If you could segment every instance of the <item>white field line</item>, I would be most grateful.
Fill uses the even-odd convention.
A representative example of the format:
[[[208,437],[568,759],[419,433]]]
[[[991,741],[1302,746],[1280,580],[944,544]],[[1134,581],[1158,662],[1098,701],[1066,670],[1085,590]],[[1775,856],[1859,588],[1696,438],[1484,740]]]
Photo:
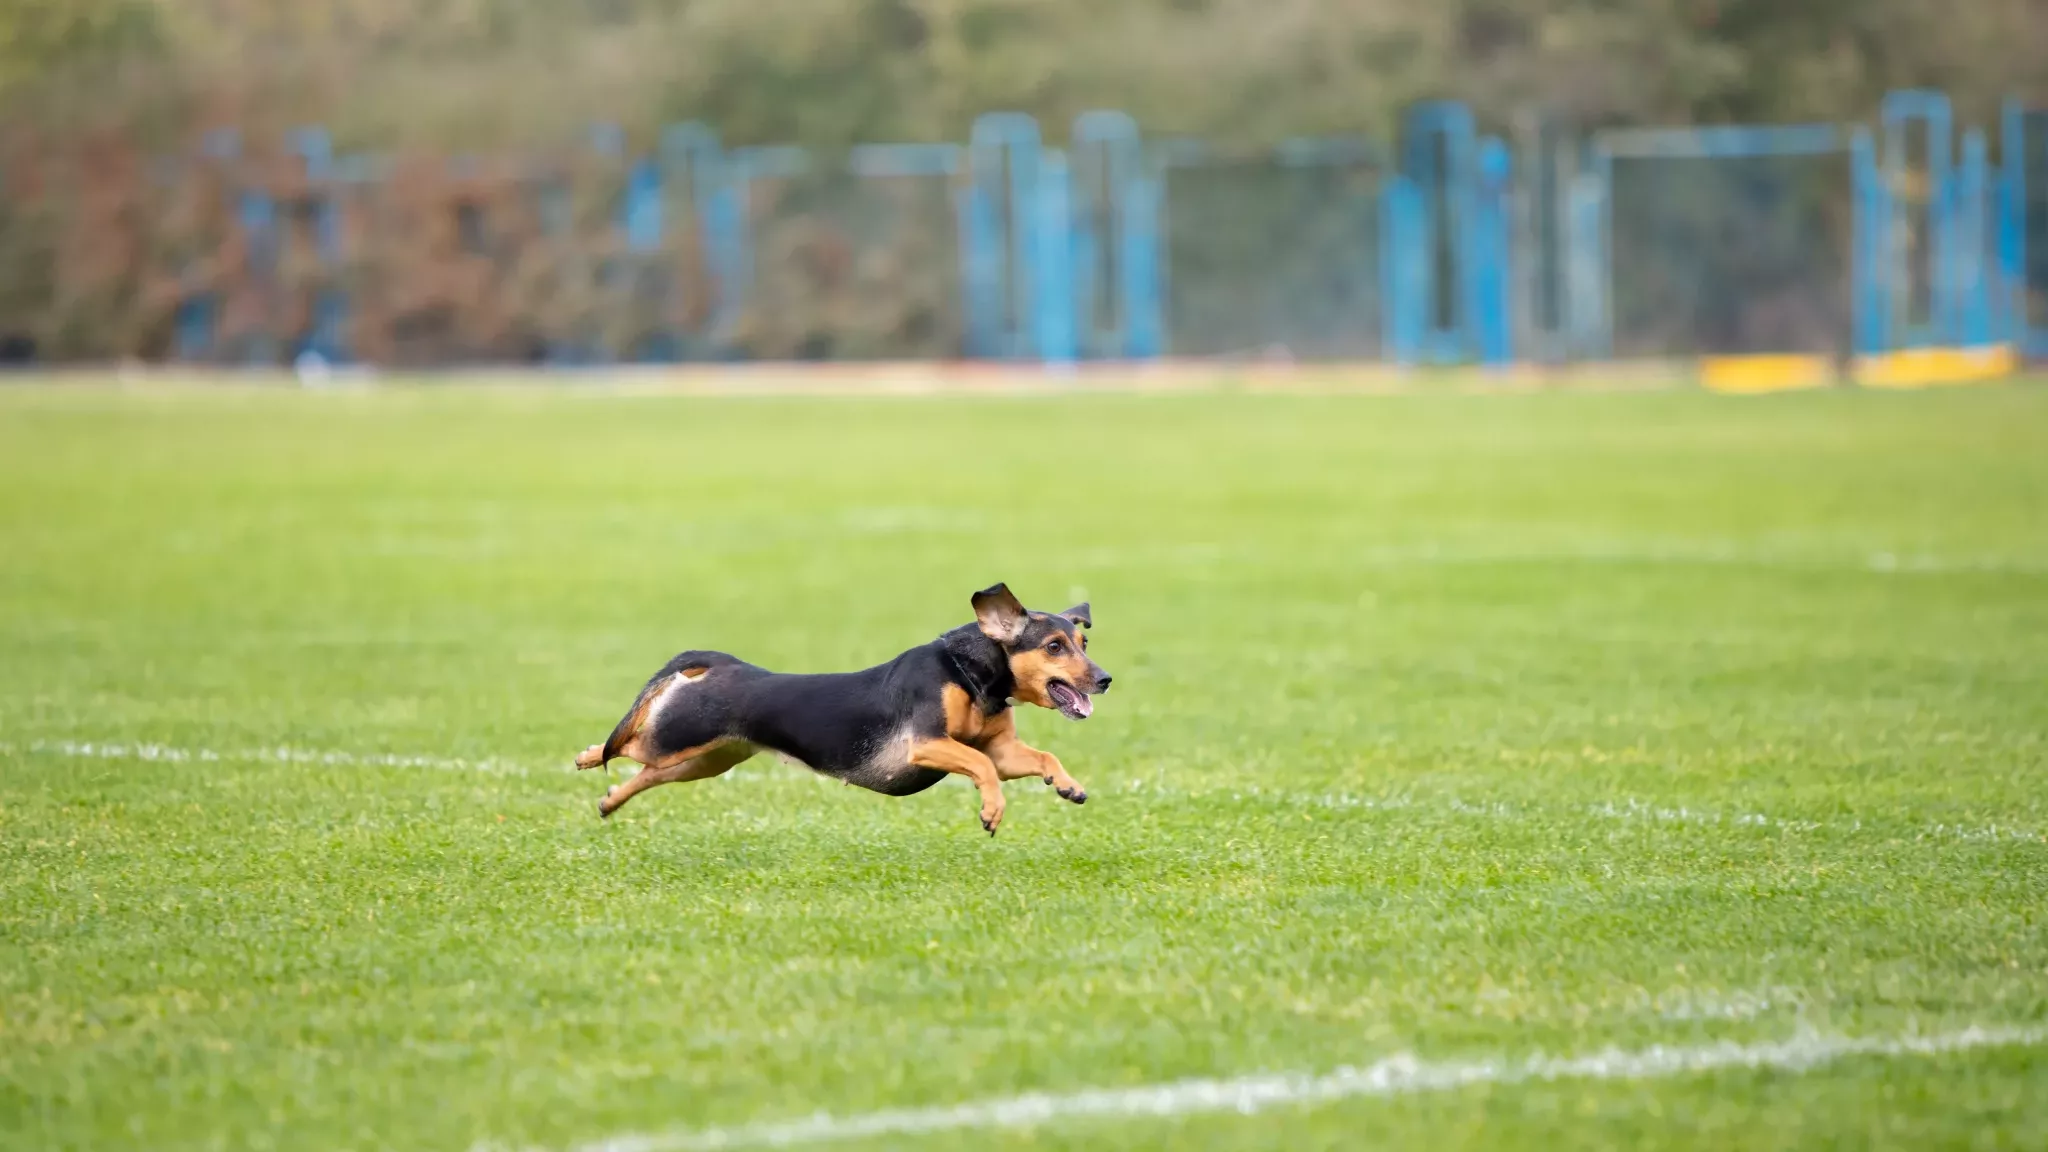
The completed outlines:
[[[1192,1079],[1147,1086],[1066,1093],[1035,1093],[920,1109],[894,1109],[846,1115],[822,1113],[799,1119],[664,1133],[625,1135],[572,1146],[570,1152],[707,1152],[725,1149],[790,1147],[871,1138],[1027,1127],[1069,1119],[1166,1118],[1209,1113],[1253,1114],[1266,1109],[1363,1097],[1396,1097],[1476,1086],[1567,1080],[1636,1081],[1728,1070],[1804,1071],[1847,1057],[1926,1057],[1989,1048],[2037,1045],[2048,1039],[2048,1027],[1973,1027],[1945,1034],[1855,1038],[1803,1033],[1785,1041],[1745,1044],[1731,1042],[1691,1047],[1657,1046],[1629,1051],[1610,1049],[1587,1056],[1465,1060],[1425,1060],[1410,1054],[1394,1055],[1360,1068],[1342,1067],[1325,1074],[1267,1074],[1228,1079]]]
[[[1865,831],[1862,819],[1831,823],[1820,821],[1777,817],[1755,812],[1728,814],[1685,807],[1670,808],[1647,804],[1637,799],[1625,799],[1618,804],[1611,801],[1589,806],[1585,810],[1589,815],[1608,819],[1703,825],[1724,825],[1783,829],[1798,832],[1807,832],[1828,829],[1852,833]],[[1920,828],[1918,834],[1924,838],[1941,838],[1974,841],[1998,841],[2039,842],[2048,841],[2048,834],[2037,828],[1996,824],[1965,826],[1937,822]]]
[[[1396,811],[1413,808],[1438,808],[1473,817],[1509,821],[1522,821],[1544,814],[1499,801],[1474,802],[1455,797],[1420,799],[1400,795],[1381,797],[1361,796],[1346,792],[1312,793],[1254,786],[1207,793],[1187,791],[1140,778],[1127,783],[1123,791],[1201,801],[1212,796],[1237,800],[1268,798],[1330,810]],[[1728,813],[1685,806],[1660,806],[1634,798],[1621,798],[1583,806],[1582,813],[1595,819],[1662,824],[1772,828],[1801,833],[1828,830],[1849,833],[1865,832],[1864,820],[1830,822],[1774,816],[1759,812]],[[1996,823],[1978,826],[1937,823],[1921,826],[1920,837],[1982,841],[2048,842],[2048,831],[2025,826]]]
[[[530,771],[526,765],[497,759],[474,760],[436,756],[309,750],[285,746],[228,750],[176,747],[150,743],[91,743],[68,741],[40,741],[26,745],[23,751],[91,759],[140,760],[154,762],[261,762],[356,767],[426,768],[439,770],[524,775]],[[12,752],[17,749],[12,745],[0,745],[0,752]]]
[[[0,754],[23,752],[80,758],[175,763],[202,762],[280,763],[346,767],[420,768],[444,771],[526,776],[538,770],[576,774],[579,770],[568,760],[537,769],[535,765],[497,758],[471,759],[444,756],[304,749],[285,746],[228,750],[178,747],[152,743],[113,743],[66,741],[37,741],[26,745],[0,744]],[[755,773],[742,779],[766,779]],[[729,781],[736,777],[729,775],[719,779]]]
[[[1940,555],[1905,552],[1810,551],[1710,541],[1621,541],[1545,542],[1519,546],[1468,545],[1425,541],[1414,545],[1367,545],[1332,549],[1330,556],[1354,567],[1386,568],[1548,564],[1710,566],[1806,571],[1853,571],[1885,575],[1979,574],[2037,576],[2048,574],[2048,561],[2033,557],[1989,555]],[[1161,564],[1192,565],[1221,563],[1233,553],[1221,543],[1194,542],[1143,550],[1099,549],[1081,557],[1095,567],[1129,567]]]
[[[1619,803],[1607,802],[1587,807],[1588,814],[1611,819],[1713,825],[1726,823],[1738,826],[1771,827],[1803,832],[1832,828],[1849,832],[1864,831],[1863,821],[1857,818],[1845,824],[1775,817],[1753,812],[1731,815],[1684,807],[1670,808],[1651,805],[1635,799],[1625,799]],[[2039,829],[2022,826],[1993,824],[1969,826],[1936,822],[1920,829],[1921,836],[1972,841],[2010,841],[2031,842],[2048,841],[2048,834]]]
[[[434,770],[524,776],[534,771],[528,764],[494,758],[478,760],[439,756],[300,749],[287,746],[230,750],[176,747],[152,743],[96,743],[69,741],[39,741],[23,746],[0,743],[0,754],[22,751],[82,758],[155,762],[258,762],[348,767],[426,768]],[[1500,801],[1471,802],[1456,797],[1421,800],[1399,796],[1378,798],[1342,793],[1311,793],[1254,787],[1210,794],[1191,792],[1139,779],[1131,782],[1121,791],[1193,800],[1216,796],[1229,799],[1270,798],[1302,803],[1329,810],[1393,810],[1434,807],[1477,818],[1516,821],[1530,819],[1532,814]],[[1777,817],[1755,812],[1729,814],[1686,807],[1662,807],[1631,798],[1585,806],[1583,813],[1594,818],[1654,823],[1773,828],[1805,833],[1827,829],[1858,834],[1865,829],[1861,820],[1831,824],[1818,821]],[[2022,826],[1993,824],[1976,826],[1937,823],[1921,827],[1921,837],[1977,841],[2048,842],[2048,832]],[[757,773],[722,777],[727,781],[772,779]],[[563,763],[558,770],[573,773],[574,765]]]

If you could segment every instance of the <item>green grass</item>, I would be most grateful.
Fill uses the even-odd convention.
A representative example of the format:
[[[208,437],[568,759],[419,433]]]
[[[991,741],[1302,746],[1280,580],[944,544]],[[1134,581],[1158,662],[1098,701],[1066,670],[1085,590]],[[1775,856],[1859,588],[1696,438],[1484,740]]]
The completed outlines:
[[[694,400],[509,389],[344,394],[0,388],[0,1144],[40,1148],[569,1146],[608,1136],[1256,1072],[1318,1072],[1402,1052],[1455,1060],[2048,1022],[2048,391],[2032,386],[1907,395],[1827,394],[1736,401],[1695,394],[1365,398],[1147,397]],[[967,593],[1002,578],[1037,608],[1094,601],[1094,652],[1118,683],[1085,725],[1034,712],[1019,723],[1090,788],[1085,808],[1017,783],[1000,837],[982,834],[964,782],[888,800],[760,759],[717,781],[657,789],[601,824],[602,778],[563,770],[672,651],[713,646],[790,671],[864,667],[967,619]],[[883,1138],[849,1147],[1543,1147],[2048,1145],[2048,1050],[2026,1047],[1635,1081],[1556,1081],[1183,1118],[1067,1120],[1031,1129]],[[253,760],[236,752],[275,749],[500,761],[499,770]],[[226,752],[219,761],[78,753],[85,742]]]

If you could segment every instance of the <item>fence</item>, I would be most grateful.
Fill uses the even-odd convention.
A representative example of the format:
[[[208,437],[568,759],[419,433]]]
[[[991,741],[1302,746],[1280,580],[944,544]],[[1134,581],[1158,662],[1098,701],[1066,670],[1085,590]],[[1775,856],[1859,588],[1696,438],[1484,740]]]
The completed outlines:
[[[1850,154],[1842,133],[1830,125],[1770,129],[1688,130],[1615,133],[1596,138],[1595,154],[1608,200],[1610,332],[1614,353],[1623,356],[1756,354],[1770,351],[1844,355],[1852,343],[1849,270],[1854,198]]]
[[[0,357],[49,361],[125,357],[226,364],[278,364],[303,356],[394,365],[970,358],[1045,361],[1227,357],[1462,363],[1801,352],[1838,359],[1927,346],[2006,346],[2048,357],[2048,112],[2009,102],[1994,133],[1957,130],[1939,92],[1891,94],[1872,124],[1659,129],[1578,134],[1538,122],[1514,146],[1480,133],[1468,108],[1439,102],[1411,109],[1396,141],[1317,137],[1249,153],[1184,139],[1148,138],[1122,113],[1086,113],[1054,148],[1029,116],[985,115],[965,144],[867,145],[833,156],[787,147],[725,148],[707,127],[683,124],[640,151],[603,128],[573,148],[515,157],[336,156],[319,130],[299,131],[269,150],[218,132],[187,156],[149,159],[113,138],[42,147],[18,138],[0,152]]]

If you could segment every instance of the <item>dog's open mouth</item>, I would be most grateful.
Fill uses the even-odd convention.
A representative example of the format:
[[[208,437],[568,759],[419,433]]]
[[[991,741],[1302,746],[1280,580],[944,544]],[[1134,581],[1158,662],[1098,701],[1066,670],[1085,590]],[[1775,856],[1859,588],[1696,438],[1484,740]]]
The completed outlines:
[[[1092,713],[1092,703],[1091,699],[1064,681],[1054,680],[1049,682],[1047,689],[1048,695],[1056,708],[1064,715],[1071,719],[1078,720],[1087,719]]]

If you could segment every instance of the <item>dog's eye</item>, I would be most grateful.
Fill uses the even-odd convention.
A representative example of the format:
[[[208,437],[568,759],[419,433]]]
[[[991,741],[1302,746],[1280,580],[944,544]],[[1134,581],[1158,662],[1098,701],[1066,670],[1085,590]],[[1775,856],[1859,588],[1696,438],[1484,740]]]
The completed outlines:
[[[1046,645],[1046,650],[1049,655],[1058,656],[1062,654],[1064,650],[1064,646],[1062,642],[1058,640],[1054,640]]]

